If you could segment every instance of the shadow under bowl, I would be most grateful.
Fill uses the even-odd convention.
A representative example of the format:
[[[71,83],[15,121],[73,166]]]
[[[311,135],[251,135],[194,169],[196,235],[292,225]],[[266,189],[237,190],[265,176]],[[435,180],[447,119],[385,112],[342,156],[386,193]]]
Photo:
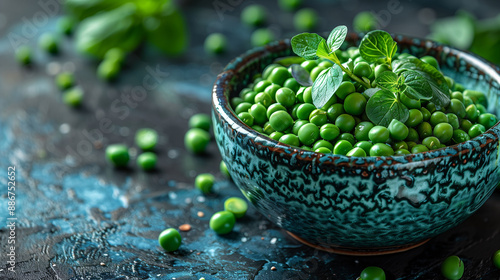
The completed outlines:
[[[222,156],[235,183],[256,209],[274,223],[291,233],[298,240],[311,246],[343,254],[358,255],[373,255],[404,251],[414,247],[462,222],[479,208],[490,196],[500,181],[499,154],[500,124],[496,124],[485,133],[469,141],[437,150],[416,154],[387,157],[350,157],[338,155],[316,153],[285,145],[255,131],[240,121],[230,106],[229,98],[238,96],[239,91],[252,81],[252,77],[273,62],[276,58],[293,55],[288,39],[251,50],[231,61],[216,80],[213,90],[213,106],[212,110],[215,137]],[[488,97],[488,111],[500,116],[500,69],[475,55],[427,40],[395,35],[399,50],[417,56],[430,55],[437,58],[443,73],[468,88],[485,92]],[[346,41],[349,45],[358,45],[361,38],[356,34],[349,34]]]

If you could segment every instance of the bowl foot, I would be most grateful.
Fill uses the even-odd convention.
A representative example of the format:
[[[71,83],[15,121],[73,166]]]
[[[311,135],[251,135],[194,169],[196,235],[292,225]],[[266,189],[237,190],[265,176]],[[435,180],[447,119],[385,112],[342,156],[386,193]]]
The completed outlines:
[[[330,244],[314,244],[292,233],[287,231],[287,232],[291,237],[304,244],[313,248],[324,251],[343,255],[356,256],[373,256],[391,254],[407,251],[420,246],[431,240],[429,239],[416,243],[401,245],[384,247],[362,248],[349,247],[341,246]]]

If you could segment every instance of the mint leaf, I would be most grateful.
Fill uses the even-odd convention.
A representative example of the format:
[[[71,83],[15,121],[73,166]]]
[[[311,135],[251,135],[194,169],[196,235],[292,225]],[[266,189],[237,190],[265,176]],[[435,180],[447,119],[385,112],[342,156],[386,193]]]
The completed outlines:
[[[330,57],[329,49],[328,48],[327,44],[325,40],[322,40],[318,46],[316,53],[317,56],[323,58],[329,59]]]
[[[322,108],[331,98],[342,82],[343,72],[338,64],[334,64],[329,70],[325,70],[322,72],[320,74],[314,82],[312,88],[312,94],[313,104],[318,108]]]
[[[390,63],[391,59],[395,54],[397,50],[397,44],[392,38],[389,33],[380,30],[376,30],[368,33],[364,36],[360,44],[359,49],[360,54],[366,61],[370,63],[378,61],[380,59],[384,59]]]
[[[279,64],[286,67],[290,66],[294,64],[300,64],[306,60],[302,57],[294,56],[289,56],[287,57],[277,58],[273,63]]]
[[[375,83],[380,87],[391,91],[397,91],[399,87],[398,86],[398,76],[394,73],[390,71],[384,71],[375,79]]]
[[[291,39],[291,45],[293,50],[295,54],[308,60],[318,59],[316,52],[321,42],[325,42],[325,39],[318,35],[314,33],[302,33],[295,36]]]
[[[368,96],[366,97],[370,98],[374,95],[379,91],[382,89],[377,87],[375,88],[369,88],[367,89],[363,92],[365,96]]]
[[[368,101],[366,107],[366,114],[370,121],[377,125],[381,125],[387,127],[393,119],[399,120],[404,123],[408,119],[409,115],[409,111],[407,107],[399,101],[397,95],[392,92],[388,90],[382,89],[373,95]]]
[[[327,40],[327,44],[329,49],[330,54],[340,48],[344,41],[347,35],[347,31],[348,31],[347,27],[343,25],[334,28],[331,32]]]
[[[349,57],[348,61],[342,64],[343,66],[344,67],[349,70],[349,71],[354,72],[354,61],[350,58]]]
[[[291,66],[291,73],[294,79],[301,85],[307,87],[311,86],[313,84],[312,80],[308,71],[298,64],[294,64],[292,65]]]
[[[400,77],[404,77],[404,84],[407,86],[403,92],[409,97],[415,99],[420,99],[427,100],[432,99],[433,91],[426,78],[418,72],[413,70],[409,70],[401,73]]]

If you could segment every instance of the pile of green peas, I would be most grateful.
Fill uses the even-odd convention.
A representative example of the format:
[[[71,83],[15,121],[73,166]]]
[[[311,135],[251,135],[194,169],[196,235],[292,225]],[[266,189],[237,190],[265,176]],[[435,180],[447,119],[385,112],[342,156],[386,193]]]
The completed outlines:
[[[449,96],[451,100],[447,108],[439,108],[432,102],[408,98],[404,93],[399,94],[401,101],[409,110],[409,119],[404,123],[394,119],[387,127],[374,124],[367,117],[365,109],[369,97],[364,93],[365,88],[344,73],[342,83],[328,103],[323,108],[316,108],[313,104],[311,87],[302,86],[292,77],[291,68],[276,64],[269,64],[262,73],[254,76],[253,82],[239,92],[239,96],[231,98],[231,106],[241,121],[258,132],[262,133],[279,142],[314,152],[362,157],[369,156],[387,156],[426,152],[469,140],[481,134],[497,123],[497,117],[486,111],[487,99],[482,92],[466,89],[460,84],[446,77],[450,89]],[[357,48],[352,47],[344,51],[337,50],[337,57],[344,62],[351,58],[354,62],[353,74],[369,79],[372,83],[383,71],[391,71],[387,64],[370,64],[363,60]],[[323,72],[333,65],[329,60],[305,60],[301,65],[309,73],[313,82]],[[421,60],[439,69],[437,60],[430,56],[423,56]],[[403,52],[393,59],[402,59],[414,56]]]

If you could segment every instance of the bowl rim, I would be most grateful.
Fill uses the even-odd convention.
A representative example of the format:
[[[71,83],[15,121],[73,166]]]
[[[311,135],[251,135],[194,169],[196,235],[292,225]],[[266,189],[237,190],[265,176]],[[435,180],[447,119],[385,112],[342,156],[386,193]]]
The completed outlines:
[[[320,153],[285,144],[273,139],[268,136],[253,129],[241,121],[230,106],[229,98],[226,94],[226,87],[231,79],[250,61],[258,60],[273,52],[290,49],[290,38],[272,42],[264,46],[251,49],[231,60],[217,77],[213,87],[212,100],[213,111],[217,113],[239,134],[249,138],[256,145],[268,148],[275,152],[287,155],[298,154],[296,159],[312,161],[316,159],[324,163],[332,163],[336,165],[363,166],[370,165],[374,163],[385,165],[394,165],[432,160],[437,161],[443,158],[462,155],[494,142],[499,142],[500,128],[500,120],[493,126],[478,136],[467,141],[433,150],[415,154],[411,153],[406,155],[355,157],[330,153]],[[463,60],[468,64],[476,68],[482,74],[490,77],[490,88],[494,82],[500,85],[500,66],[497,66],[481,57],[468,51],[463,51],[447,45],[430,40],[417,37],[398,34],[390,34],[398,44],[405,43],[409,45],[415,45],[414,41],[418,41],[420,46],[428,50],[438,50]],[[347,34],[346,42],[358,42],[364,35],[364,33],[351,33]]]

